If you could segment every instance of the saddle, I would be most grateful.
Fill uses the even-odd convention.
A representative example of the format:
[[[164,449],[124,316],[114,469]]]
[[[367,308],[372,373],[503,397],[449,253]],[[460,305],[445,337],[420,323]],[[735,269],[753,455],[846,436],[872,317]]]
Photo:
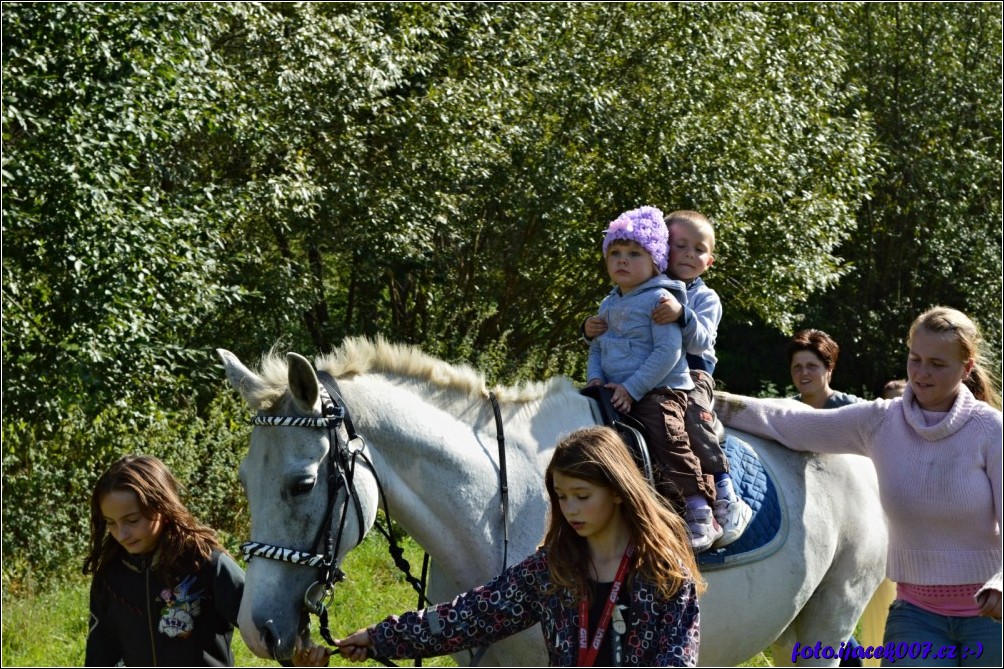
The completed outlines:
[[[654,483],[653,472],[647,444],[644,435],[644,429],[640,422],[628,415],[622,413],[615,409],[612,403],[612,391],[600,385],[586,387],[580,390],[580,394],[594,400],[592,407],[595,419],[598,424],[614,428],[624,440],[642,472],[650,483]],[[715,415],[713,428],[720,443],[724,443],[726,433],[723,425]]]
[[[579,390],[581,394],[593,400],[592,406],[595,420],[598,424],[611,427],[617,431],[624,441],[646,479],[654,485],[654,476],[647,443],[645,439],[643,426],[635,419],[616,410],[612,403],[612,391],[601,385],[594,385]]]
[[[782,546],[787,537],[789,521],[783,502],[781,490],[775,485],[774,476],[750,445],[732,435],[727,436],[723,425],[716,417],[714,423],[715,432],[730,464],[730,471],[736,491],[750,506],[753,511],[751,522],[741,537],[735,542],[724,548],[713,548],[698,555],[698,565],[704,571],[726,568],[757,561],[773,554]],[[590,398],[595,422],[615,429],[623,438],[640,469],[649,481],[654,484],[651,462],[643,428],[638,421],[616,410],[612,404],[612,391],[602,386],[592,386],[580,390],[580,394]]]
[[[767,464],[750,445],[735,435],[730,435],[719,440],[730,464],[730,473],[737,494],[747,502],[753,511],[750,523],[737,541],[723,548],[714,547],[697,555],[699,568],[703,571],[728,568],[761,560],[775,553],[786,542],[790,521],[782,490],[776,483],[776,477]]]

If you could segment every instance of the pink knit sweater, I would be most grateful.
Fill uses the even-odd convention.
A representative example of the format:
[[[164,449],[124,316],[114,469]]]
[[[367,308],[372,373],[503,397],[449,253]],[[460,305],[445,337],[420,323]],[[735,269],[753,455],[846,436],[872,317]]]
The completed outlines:
[[[757,399],[716,392],[716,411],[724,424],[778,441],[791,449],[825,453],[853,453],[870,457],[877,471],[881,502],[889,524],[887,575],[893,581],[924,585],[987,584],[983,587],[1001,591],[1002,555],[1002,413],[975,398],[965,385],[943,420],[928,428],[909,386],[901,399],[857,403],[835,409],[817,410],[794,400]]]

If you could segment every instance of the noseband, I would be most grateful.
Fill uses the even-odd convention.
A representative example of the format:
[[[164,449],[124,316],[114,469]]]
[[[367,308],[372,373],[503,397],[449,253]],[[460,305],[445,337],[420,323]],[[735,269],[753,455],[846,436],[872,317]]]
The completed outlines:
[[[313,553],[251,541],[241,544],[241,550],[246,562],[255,557],[266,558],[319,569],[322,576],[304,592],[304,608],[320,617],[322,634],[327,642],[334,645],[328,629],[326,601],[332,594],[334,584],[345,579],[345,574],[336,562],[343,536],[350,500],[355,510],[360,532],[353,547],[361,543],[366,531],[361,503],[353,488],[356,460],[361,457],[375,474],[373,466],[364,452],[365,443],[355,431],[350,416],[337,390],[337,385],[331,376],[323,372],[318,372],[322,417],[281,416],[257,414],[250,419],[251,425],[281,427],[309,427],[327,429],[329,448],[327,456],[328,505],[326,513],[312,546],[317,547],[324,538],[324,554]],[[340,521],[336,529],[334,522],[335,503],[340,489],[344,489],[346,494],[340,509]]]

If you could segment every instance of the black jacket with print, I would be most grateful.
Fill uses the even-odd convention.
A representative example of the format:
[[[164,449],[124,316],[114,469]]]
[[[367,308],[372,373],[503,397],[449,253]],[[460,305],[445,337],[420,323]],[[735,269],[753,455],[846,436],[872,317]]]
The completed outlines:
[[[170,589],[150,570],[150,557],[125,555],[113,561],[93,578],[90,596],[90,628],[87,639],[85,666],[113,666],[121,661],[128,666],[233,666],[234,660],[230,645],[240,605],[244,581],[244,572],[228,555],[215,552],[197,573],[184,576]]]

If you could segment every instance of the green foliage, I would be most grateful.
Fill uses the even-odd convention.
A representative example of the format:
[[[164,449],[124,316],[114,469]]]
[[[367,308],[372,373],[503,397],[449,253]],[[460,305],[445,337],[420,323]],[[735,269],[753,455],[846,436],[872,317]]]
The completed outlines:
[[[1001,18],[990,4],[703,3],[13,3],[3,4],[3,420],[4,526],[5,581],[80,555],[89,487],[103,467],[123,452],[142,450],[163,456],[189,485],[195,511],[235,538],[244,531],[226,500],[236,499],[235,467],[246,439],[239,407],[223,393],[212,350],[222,345],[248,360],[273,345],[306,353],[327,351],[347,335],[385,335],[450,360],[471,362],[501,383],[562,373],[582,381],[585,356],[577,328],[609,289],[600,259],[601,230],[618,212],[644,204],[702,210],[717,222],[717,260],[707,278],[725,302],[718,376],[729,389],[751,391],[762,378],[784,388],[783,333],[803,323],[829,330],[845,348],[835,385],[852,391],[900,375],[900,338],[913,315],[939,301],[976,315],[999,352],[1001,299]]]
[[[33,441],[32,431],[19,432],[14,424],[4,424],[4,467],[3,544],[4,548],[3,579],[5,585],[33,579],[43,583],[47,575],[82,566],[90,534],[90,499],[94,483],[110,464],[126,453],[144,453],[162,458],[186,488],[185,504],[199,519],[215,528],[232,550],[247,536],[249,520],[237,475],[239,463],[247,446],[250,427],[240,422],[245,410],[228,386],[208,405],[206,417],[199,417],[194,408],[166,413],[149,404],[145,416],[112,405],[91,420],[78,410],[65,418],[55,436],[40,444]]]
[[[858,212],[859,225],[841,250],[856,269],[835,290],[812,299],[806,323],[829,330],[845,350],[840,363],[850,378],[857,378],[876,395],[887,379],[905,378],[906,334],[913,319],[927,308],[940,304],[960,309],[974,318],[984,330],[995,370],[1000,373],[1002,325],[1002,188],[1002,82],[1001,77],[1002,19],[998,8],[985,3],[933,4],[869,4],[853,14],[844,32],[853,65],[849,74],[857,92],[855,106],[872,110],[882,171],[872,184],[872,197]]]
[[[579,355],[576,327],[606,291],[596,242],[603,227],[618,212],[646,201],[699,207],[719,220],[719,255],[734,279],[721,287],[726,298],[782,325],[790,323],[796,301],[835,281],[844,270],[830,251],[847,236],[873,166],[867,115],[849,112],[837,8],[785,10],[769,7],[721,6],[316,5],[254,17],[271,28],[235,30],[226,55],[238,77],[253,78],[238,116],[244,121],[236,148],[256,210],[247,224],[258,257],[242,257],[244,280],[275,297],[254,307],[259,321],[295,307],[303,314],[303,327],[286,331],[293,345],[327,349],[347,334],[384,334],[454,357],[471,342],[476,350],[498,348],[514,352],[506,364],[487,370],[502,377],[535,376]]]
[[[22,587],[13,591],[5,586],[3,590],[2,623],[2,649],[4,666],[37,667],[64,666],[83,666],[85,643],[88,627],[88,604],[89,582],[79,575],[51,581],[46,588]]]
[[[231,197],[205,176],[200,150],[191,145],[193,135],[204,132],[229,85],[210,41],[217,28],[212,8],[166,4],[5,3],[3,15],[3,187],[4,419],[21,421],[21,428],[45,439],[75,409],[92,418],[106,406],[189,395],[198,357],[192,337],[200,322],[238,301],[242,289],[225,281],[225,267],[217,261],[224,229],[238,212]]]

